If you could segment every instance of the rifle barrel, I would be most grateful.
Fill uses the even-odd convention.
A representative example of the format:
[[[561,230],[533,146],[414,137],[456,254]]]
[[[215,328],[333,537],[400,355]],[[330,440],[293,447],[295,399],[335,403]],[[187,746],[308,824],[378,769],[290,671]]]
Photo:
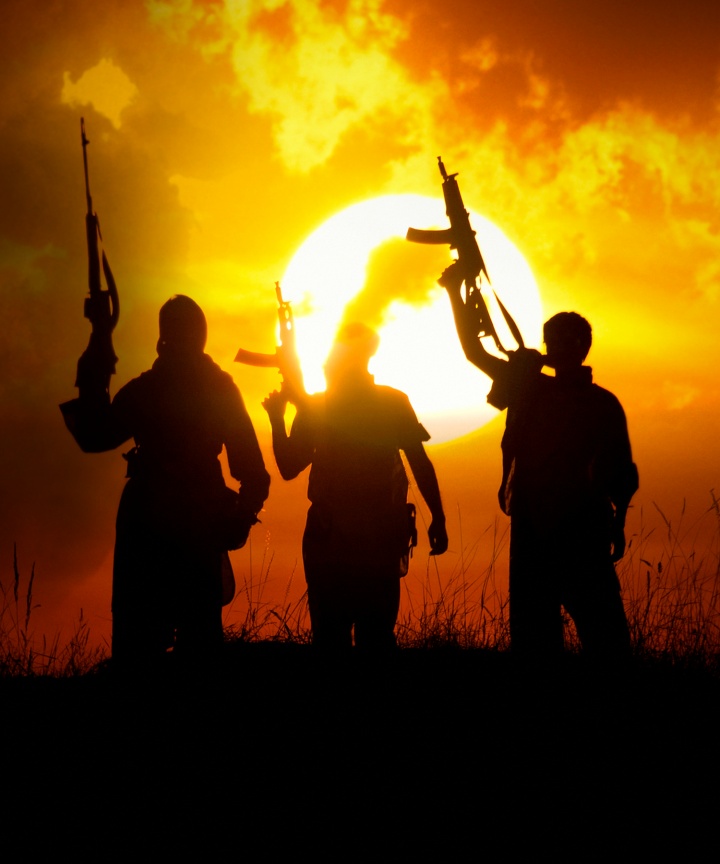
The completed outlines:
[[[83,152],[83,157],[85,184],[87,207],[88,216],[93,214],[92,198],[90,193],[88,164],[87,155],[87,147],[90,142],[85,133],[84,118],[81,117],[81,140]]]

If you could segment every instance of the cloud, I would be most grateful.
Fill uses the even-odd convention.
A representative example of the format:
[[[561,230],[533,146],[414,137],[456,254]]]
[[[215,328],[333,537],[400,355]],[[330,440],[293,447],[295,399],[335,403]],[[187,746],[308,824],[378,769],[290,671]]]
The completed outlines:
[[[662,397],[666,407],[672,411],[677,411],[686,408],[695,402],[700,395],[700,391],[696,388],[683,383],[666,381],[663,385]]]
[[[116,129],[120,128],[122,111],[131,104],[137,95],[138,89],[124,72],[110,60],[103,58],[98,64],[87,70],[74,83],[69,72],[64,72],[61,102],[72,107],[79,105],[92,105],[97,112],[108,118]]]
[[[657,382],[645,395],[642,401],[642,408],[648,410],[676,413],[684,411],[692,406],[697,407],[698,403],[708,402],[708,395],[711,399],[715,394],[704,393],[696,385],[686,380],[672,380],[666,379]]]
[[[427,280],[428,260],[436,261],[435,269],[440,272],[448,256],[447,247],[432,247],[435,252],[431,259],[428,255],[418,255],[416,249],[404,239],[394,238],[385,241],[372,252],[368,261],[366,279],[361,290],[346,307],[343,317],[344,323],[360,321],[378,329],[384,323],[391,304],[397,301],[420,307],[427,303],[431,292],[435,290],[435,282]]]
[[[720,135],[711,131],[696,132],[681,121],[664,120],[627,102],[581,123],[568,123],[558,147],[541,143],[523,159],[510,128],[498,126],[491,135],[477,136],[477,145],[446,159],[446,163],[460,166],[465,201],[497,222],[530,256],[535,267],[554,280],[562,280],[584,270],[605,269],[614,278],[642,272],[650,279],[677,290],[679,278],[684,289],[692,286],[708,298],[717,294],[713,261],[718,259],[720,229]]]
[[[393,49],[408,35],[400,19],[382,11],[380,0],[351,0],[342,10],[330,5],[286,0],[237,2],[226,1],[223,6],[215,6],[202,17],[204,40],[198,42],[207,55],[229,54],[235,75],[237,91],[246,99],[250,112],[272,116],[275,142],[283,162],[290,170],[305,172],[327,161],[350,130],[384,127],[392,122],[395,135],[412,138],[416,130],[426,128],[429,104],[427,88],[413,84],[403,66],[393,59]],[[201,5],[186,3],[174,10],[168,4],[154,3],[156,21],[177,38],[198,38]],[[209,37],[214,25],[215,39]]]

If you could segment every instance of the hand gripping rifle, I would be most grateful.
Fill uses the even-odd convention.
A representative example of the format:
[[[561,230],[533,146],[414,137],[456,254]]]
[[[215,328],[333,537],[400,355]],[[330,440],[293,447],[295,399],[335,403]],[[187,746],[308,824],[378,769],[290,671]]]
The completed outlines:
[[[476,233],[471,226],[468,212],[465,208],[456,178],[458,173],[448,175],[441,158],[438,156],[438,165],[443,180],[442,187],[450,228],[443,230],[425,230],[409,228],[406,235],[408,241],[426,244],[446,244],[457,251],[457,259],[464,276],[465,292],[465,306],[474,312],[478,337],[491,336],[500,352],[508,353],[501,343],[480,288],[483,273],[489,286],[490,280],[476,237]],[[522,347],[524,343],[518,327],[494,291],[493,293],[506,322],[518,345]]]
[[[234,360],[241,363],[258,367],[273,368],[278,368],[283,378],[281,390],[289,401],[296,405],[305,394],[302,372],[296,348],[294,320],[290,302],[283,300],[281,287],[279,282],[275,282],[275,287],[278,304],[278,315],[280,331],[280,343],[274,354],[265,354],[248,351],[240,348]]]
[[[83,155],[87,212],[85,217],[88,254],[88,272],[89,294],[84,303],[84,316],[91,322],[92,330],[88,345],[78,362],[75,386],[79,388],[80,398],[105,401],[109,398],[110,376],[115,373],[115,365],[117,361],[112,342],[112,333],[119,318],[119,300],[115,281],[104,250],[100,259],[100,245],[102,241],[98,217],[94,211],[89,184],[87,145],[90,143],[85,134],[84,121],[81,117],[81,139]],[[103,290],[101,283],[100,260],[108,290]]]

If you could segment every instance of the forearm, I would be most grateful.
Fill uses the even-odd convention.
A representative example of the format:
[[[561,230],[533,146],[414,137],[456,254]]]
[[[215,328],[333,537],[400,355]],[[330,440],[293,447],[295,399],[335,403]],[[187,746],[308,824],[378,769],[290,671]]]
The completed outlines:
[[[231,470],[233,477],[240,482],[240,499],[243,505],[254,513],[258,512],[262,509],[263,505],[269,494],[270,476],[267,471],[260,451],[256,444],[256,447],[249,447],[242,460],[235,460],[235,468]]]
[[[502,371],[505,361],[486,351],[477,333],[475,318],[463,300],[460,289],[448,289],[448,293],[454,318],[457,333],[464,353],[469,362],[470,362],[493,379]]]
[[[416,447],[406,449],[405,453],[417,486],[431,513],[433,519],[445,519],[439,486],[435,470],[421,443]]]
[[[287,434],[284,418],[276,418],[271,420],[273,452],[278,469],[283,479],[288,480],[294,479],[310,462],[300,450],[293,438]]]
[[[434,468],[427,455],[422,444],[418,444],[405,450],[408,461],[419,490],[430,510],[432,518],[428,533],[431,549],[431,555],[441,555],[448,549],[448,539],[445,524],[445,518],[438,484]]]
[[[105,452],[116,448],[129,439],[132,435],[116,418],[109,399],[102,397],[95,400],[84,398],[77,398],[60,405],[66,425],[83,452],[90,453]]]

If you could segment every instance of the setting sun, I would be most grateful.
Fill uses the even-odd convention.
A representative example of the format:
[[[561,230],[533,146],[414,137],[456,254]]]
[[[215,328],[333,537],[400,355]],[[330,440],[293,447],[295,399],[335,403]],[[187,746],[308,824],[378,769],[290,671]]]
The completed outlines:
[[[442,200],[413,194],[378,197],[353,205],[327,220],[297,250],[283,277],[284,297],[293,303],[298,346],[308,391],[324,390],[323,364],[340,321],[360,320],[380,330],[381,346],[370,367],[378,382],[406,391],[436,442],[458,437],[477,428],[497,413],[484,402],[487,389],[465,359],[458,344],[450,307],[444,292],[435,281],[451,260],[448,247],[424,247],[404,241],[407,227],[447,227]],[[493,289],[516,319],[528,345],[538,345],[542,314],[537,287],[524,257],[496,225],[474,212],[470,216],[488,267]],[[505,345],[515,347],[496,306],[494,318]],[[493,309],[492,293],[488,291],[489,303]]]

